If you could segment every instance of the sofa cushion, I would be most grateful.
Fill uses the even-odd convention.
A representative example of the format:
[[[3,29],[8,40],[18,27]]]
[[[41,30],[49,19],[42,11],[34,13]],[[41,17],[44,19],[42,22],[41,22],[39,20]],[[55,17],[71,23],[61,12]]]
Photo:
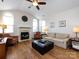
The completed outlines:
[[[58,33],[56,33],[56,38],[63,39],[68,38],[70,36],[68,34]]]
[[[10,34],[6,34],[8,33],[4,34],[4,37],[10,37]]]
[[[52,37],[55,38],[55,33],[48,33],[48,35],[47,33],[48,37]]]
[[[3,34],[0,34],[0,38],[4,37],[3,36]]]
[[[10,37],[10,34],[6,33],[3,35],[3,33],[0,33],[0,38],[4,36],[5,37]]]

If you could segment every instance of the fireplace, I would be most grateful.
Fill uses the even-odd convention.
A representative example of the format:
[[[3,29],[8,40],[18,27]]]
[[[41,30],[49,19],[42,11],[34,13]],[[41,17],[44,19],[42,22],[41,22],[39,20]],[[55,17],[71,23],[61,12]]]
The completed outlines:
[[[21,40],[29,39],[29,32],[21,32]]]
[[[31,27],[19,27],[19,42],[26,41],[30,39],[31,39]]]

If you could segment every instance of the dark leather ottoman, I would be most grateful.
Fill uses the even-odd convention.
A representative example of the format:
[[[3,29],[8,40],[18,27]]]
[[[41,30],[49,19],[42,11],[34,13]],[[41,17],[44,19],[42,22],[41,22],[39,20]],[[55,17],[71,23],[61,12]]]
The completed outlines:
[[[32,47],[36,50],[41,54],[42,54],[42,55],[46,53],[50,50],[53,49],[54,45],[54,43],[50,41],[44,40],[33,40],[32,43]]]

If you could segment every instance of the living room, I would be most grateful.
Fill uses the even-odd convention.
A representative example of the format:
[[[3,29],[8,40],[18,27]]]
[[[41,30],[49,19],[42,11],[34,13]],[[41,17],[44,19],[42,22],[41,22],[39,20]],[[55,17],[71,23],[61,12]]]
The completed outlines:
[[[79,1],[77,0],[49,0],[37,0],[39,1],[35,0],[16,0],[1,0],[0,3],[0,36],[2,41],[0,43],[0,59],[78,59],[79,57],[79,37],[78,39],[79,35],[78,33],[79,31],[79,13]],[[33,1],[37,2],[39,4],[41,4],[40,1],[43,2],[41,6],[40,5],[36,5],[39,7],[37,7],[33,5],[32,4]],[[45,42],[47,42],[46,44],[49,46],[45,46]],[[44,43],[42,44],[41,45],[39,42]],[[38,42],[39,44],[37,44],[36,41]],[[42,46],[44,47],[40,47],[40,45]],[[7,44],[4,44],[5,43]],[[36,42],[36,45],[35,44]]]

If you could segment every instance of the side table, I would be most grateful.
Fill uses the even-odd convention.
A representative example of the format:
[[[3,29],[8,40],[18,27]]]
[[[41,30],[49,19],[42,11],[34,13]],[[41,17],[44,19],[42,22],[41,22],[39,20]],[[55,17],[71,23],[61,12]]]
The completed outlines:
[[[49,35],[45,34],[41,34],[42,39],[45,39],[43,38]]]
[[[79,41],[72,41],[72,48],[76,50],[79,50]]]
[[[79,50],[79,40],[77,40],[74,38],[70,38],[70,43],[69,47],[76,50]]]

